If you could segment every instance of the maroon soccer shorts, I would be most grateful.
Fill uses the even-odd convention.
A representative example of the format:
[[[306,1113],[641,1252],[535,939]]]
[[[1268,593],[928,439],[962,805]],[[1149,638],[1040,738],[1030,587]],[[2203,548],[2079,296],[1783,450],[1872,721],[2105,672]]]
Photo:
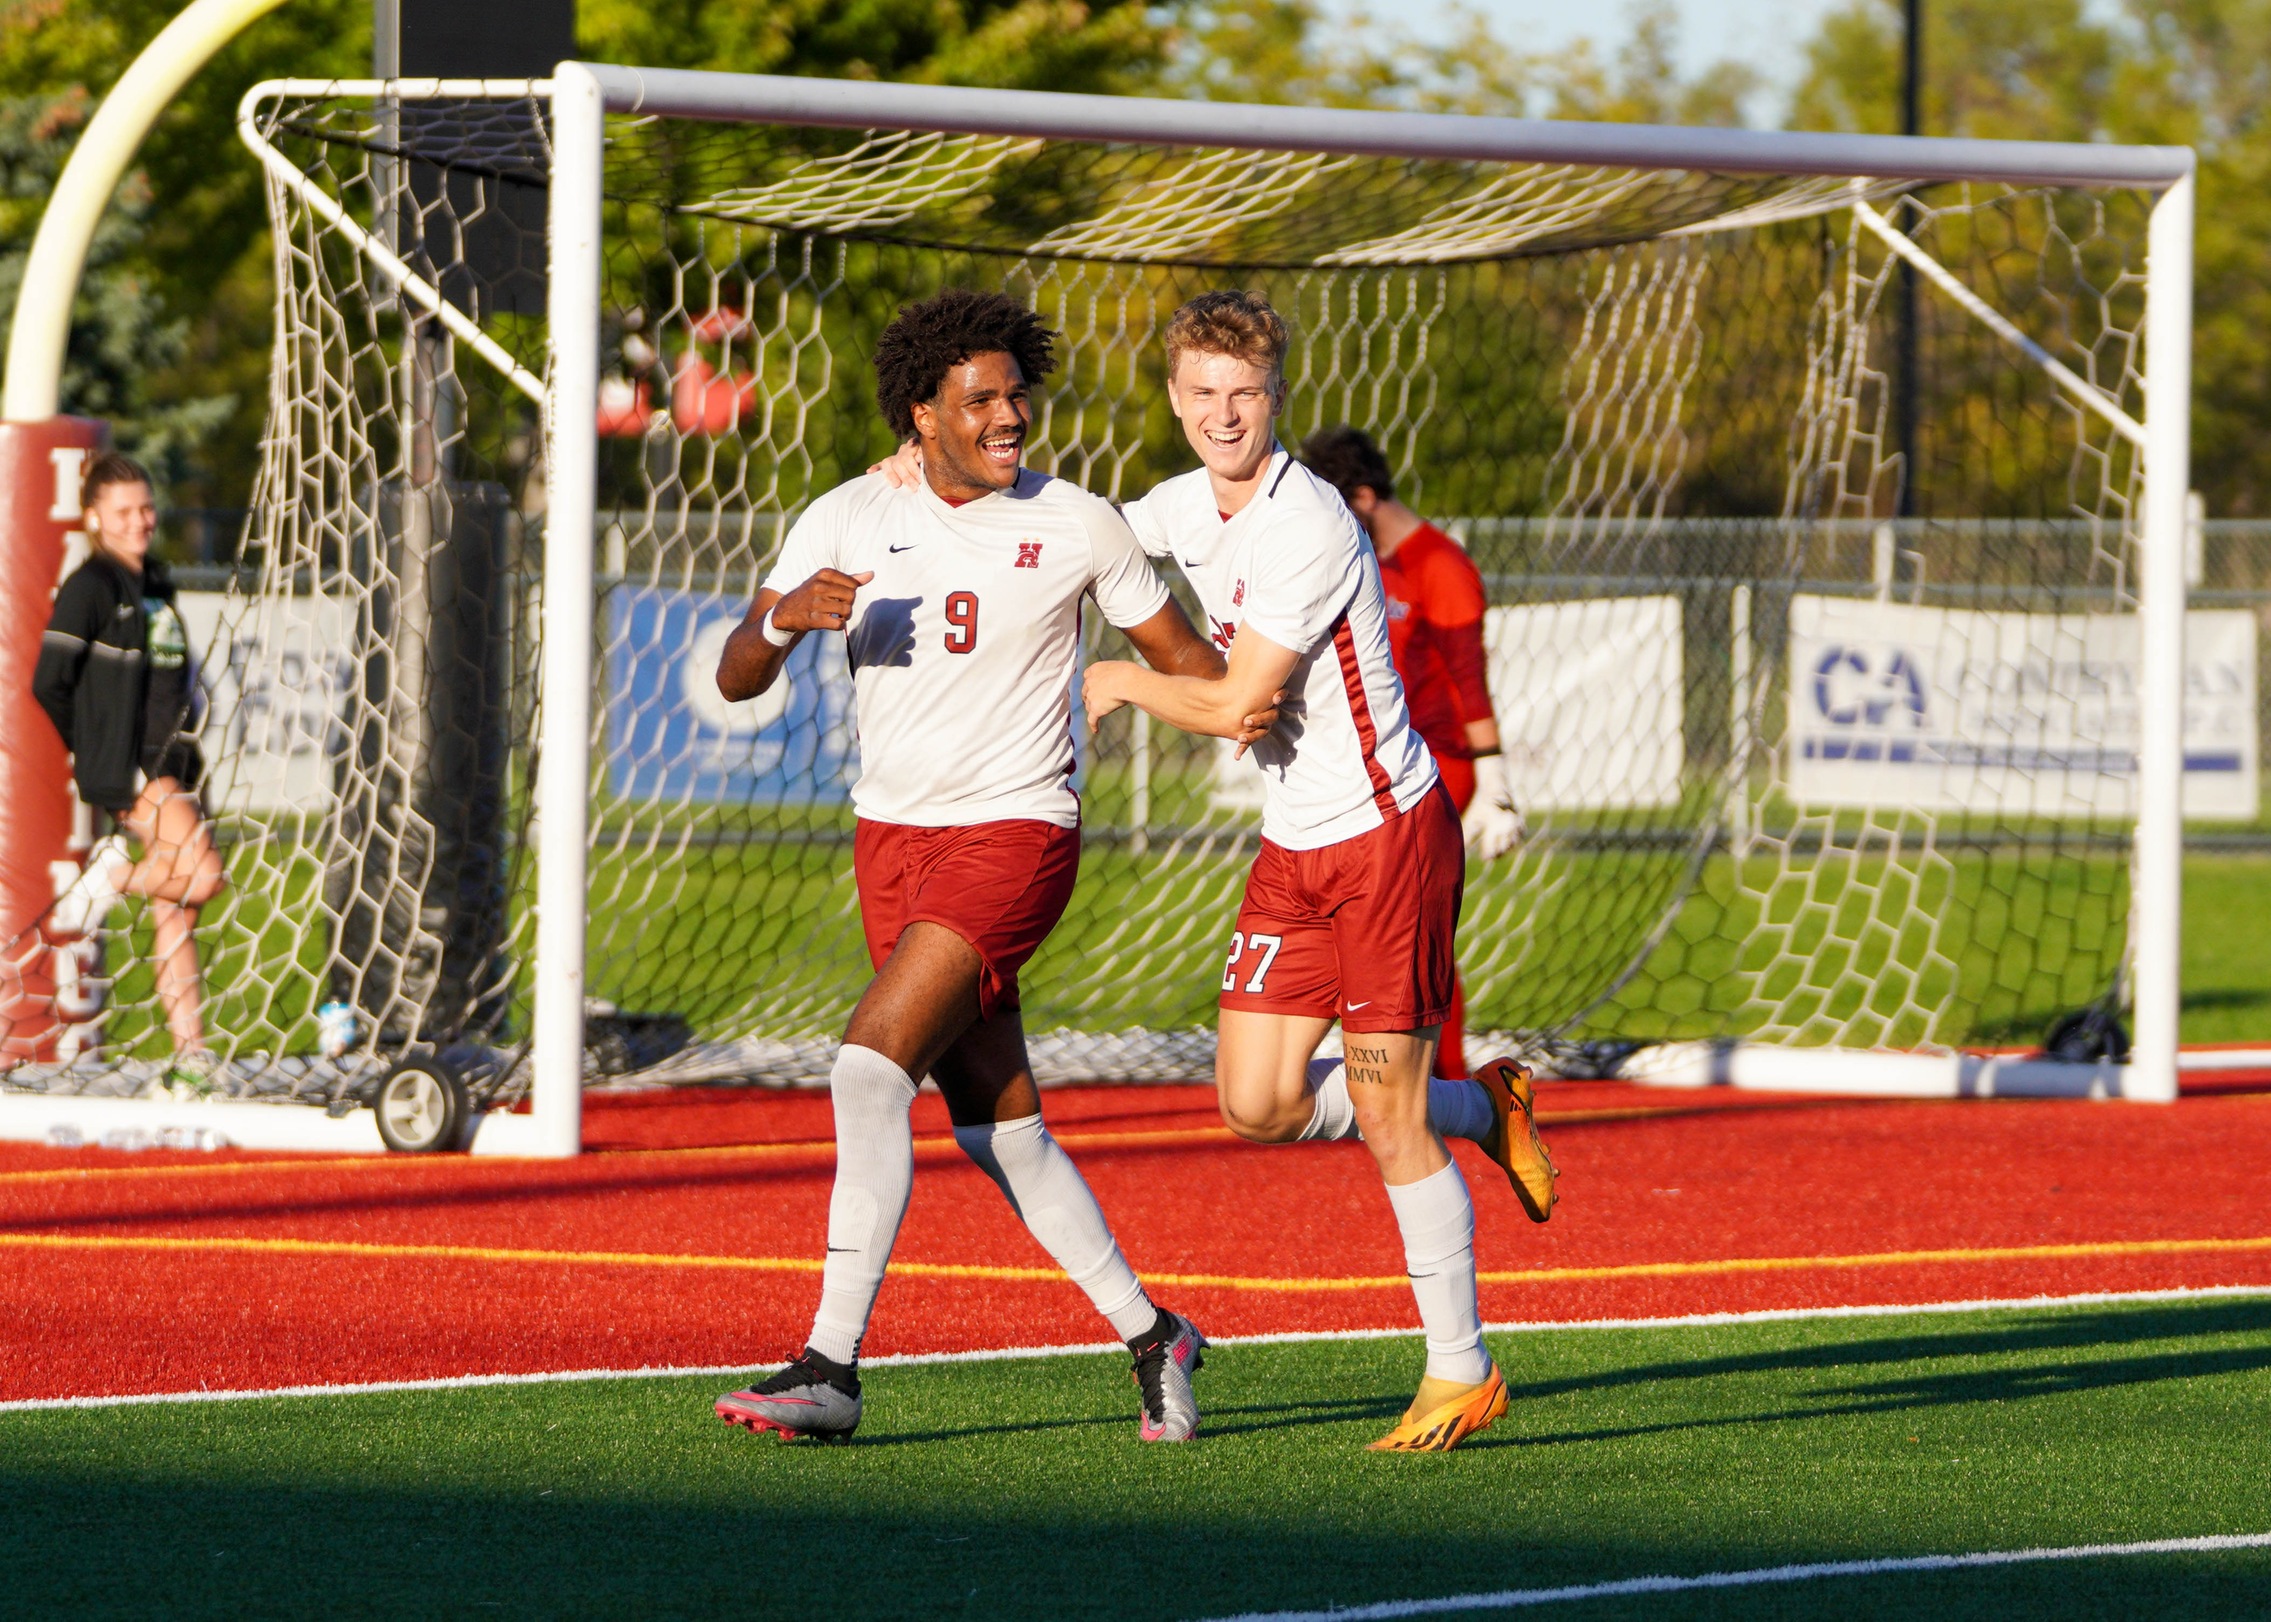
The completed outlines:
[[[1440,780],[1449,796],[1453,810],[1462,816],[1473,800],[1477,788],[1476,773],[1473,761],[1468,758],[1437,754],[1436,758]]]
[[[982,964],[979,990],[981,1019],[1019,1006],[1017,975],[1055,926],[1069,902],[1078,873],[1080,832],[1029,818],[954,827],[918,827],[861,819],[857,822],[854,862],[864,935],[873,965],[879,972],[909,924],[928,921],[952,931],[976,949]]]
[[[1265,839],[1250,876],[1221,980],[1221,1008],[1338,1018],[1346,1032],[1401,1032],[1442,1024],[1451,1011],[1455,983],[1454,940],[1463,891],[1464,851],[1459,822],[1440,784],[1408,811],[1355,838],[1312,850],[1288,850]]]

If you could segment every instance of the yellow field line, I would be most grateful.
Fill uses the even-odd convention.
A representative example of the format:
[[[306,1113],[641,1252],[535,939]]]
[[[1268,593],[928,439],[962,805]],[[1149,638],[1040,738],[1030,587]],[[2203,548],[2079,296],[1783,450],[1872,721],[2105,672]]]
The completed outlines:
[[[824,1266],[818,1258],[715,1256],[702,1254],[540,1250],[482,1246],[391,1244],[283,1238],[47,1235],[0,1232],[0,1249],[129,1250],[467,1261],[595,1266],[651,1267],[816,1273]],[[1022,1281],[1057,1281],[1065,1276],[1052,1268],[1016,1268],[947,1264],[895,1263],[892,1270],[909,1276]]]
[[[532,1164],[519,1159],[386,1155],[179,1163],[155,1166],[65,1167],[0,1173],[0,1187],[48,1183],[227,1177],[298,1171],[488,1169]],[[769,1143],[596,1151],[586,1158],[610,1162],[623,1159],[782,1158],[833,1152],[833,1138]],[[1208,1127],[1087,1132],[1072,1130],[1052,1134],[1064,1147],[1094,1149],[1235,1143],[1239,1141],[1226,1127]],[[1586,1123],[1688,1113],[1693,1105],[1666,1105],[1537,1113],[1541,1125]],[[950,1134],[915,1139],[918,1152],[942,1152],[957,1147]]]
[[[0,1249],[224,1253],[466,1261],[814,1273],[824,1264],[813,1258],[594,1251],[563,1251],[451,1245],[401,1245],[286,1238],[53,1235],[0,1232]],[[1845,1255],[1734,1258],[1479,1273],[1479,1282],[1510,1285],[1657,1277],[1717,1276],[1816,1269],[1884,1268],[1953,1263],[1981,1263],[2271,1251],[2271,1236],[2063,1243],[2020,1247],[1973,1247]],[[1150,1273],[1146,1281],[1162,1286],[1276,1293],[1326,1293],[1404,1287],[1405,1275],[1297,1278]],[[1056,1281],[1065,1276],[1053,1268],[895,1262],[892,1271],[905,1277],[1002,1281]]]

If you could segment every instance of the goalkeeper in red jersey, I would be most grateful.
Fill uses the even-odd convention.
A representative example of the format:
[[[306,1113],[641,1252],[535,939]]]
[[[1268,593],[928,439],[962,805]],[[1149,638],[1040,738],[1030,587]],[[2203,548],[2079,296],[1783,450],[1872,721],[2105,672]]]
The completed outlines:
[[[1365,433],[1351,426],[1322,430],[1305,441],[1300,458],[1320,478],[1336,487],[1371,539],[1387,596],[1392,660],[1405,689],[1412,722],[1435,758],[1441,778],[1460,814],[1468,849],[1486,862],[1515,847],[1525,830],[1505,773],[1499,733],[1486,680],[1485,595],[1479,570],[1458,543],[1395,498],[1392,475],[1383,453]],[[1435,1074],[1450,1080],[1468,1076],[1463,1049],[1464,990],[1454,982],[1454,1000],[1437,1050]]]

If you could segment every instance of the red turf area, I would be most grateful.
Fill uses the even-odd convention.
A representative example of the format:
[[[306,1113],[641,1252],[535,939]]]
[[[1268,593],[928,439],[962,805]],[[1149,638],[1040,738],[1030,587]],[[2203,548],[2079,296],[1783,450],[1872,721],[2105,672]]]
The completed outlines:
[[[799,1345],[816,1294],[831,1162],[828,1107],[820,1096],[709,1091],[592,1098],[584,1158],[569,1163],[116,1153],[0,1144],[0,1397],[16,1398],[775,1360]],[[1460,1146],[1478,1208],[1478,1253],[1485,1272],[1535,1275],[1484,1283],[1487,1317],[1537,1321],[2271,1282],[2271,1093],[2224,1090],[2167,1108],[2103,1103],[1830,1101],[1570,1083],[1544,1088],[1540,1115],[1563,1171],[1563,1206],[1549,1227],[1531,1226],[1492,1167]],[[1053,1091],[1047,1113],[1093,1183],[1129,1254],[1160,1296],[1219,1334],[1413,1324],[1387,1201],[1360,1145],[1253,1148],[1225,1140],[1203,1088],[1096,1088]],[[1098,1341],[1108,1332],[1062,1278],[927,1275],[888,1282],[867,1349],[879,1353]],[[935,1268],[1045,1270],[1048,1260],[952,1144],[941,1105],[928,1095],[917,1106],[918,1178],[896,1259]]]

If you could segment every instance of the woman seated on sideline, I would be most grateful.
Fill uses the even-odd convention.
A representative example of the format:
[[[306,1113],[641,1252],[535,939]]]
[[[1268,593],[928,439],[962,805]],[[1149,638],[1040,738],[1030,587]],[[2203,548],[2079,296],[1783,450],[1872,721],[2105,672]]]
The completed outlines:
[[[91,553],[59,588],[34,675],[34,693],[73,755],[75,783],[84,802],[108,813],[116,829],[93,845],[83,870],[46,915],[49,930],[81,935],[101,924],[122,893],[148,897],[153,928],[156,985],[175,1049],[164,1085],[201,1096],[212,1091],[219,1062],[205,1044],[200,971],[193,936],[198,909],[224,886],[223,866],[196,796],[203,761],[190,735],[194,675],[185,631],[163,563],[148,554],[157,518],[148,473],[128,457],[110,453],[93,462],[81,489]],[[127,835],[141,843],[141,859],[134,859]]]

